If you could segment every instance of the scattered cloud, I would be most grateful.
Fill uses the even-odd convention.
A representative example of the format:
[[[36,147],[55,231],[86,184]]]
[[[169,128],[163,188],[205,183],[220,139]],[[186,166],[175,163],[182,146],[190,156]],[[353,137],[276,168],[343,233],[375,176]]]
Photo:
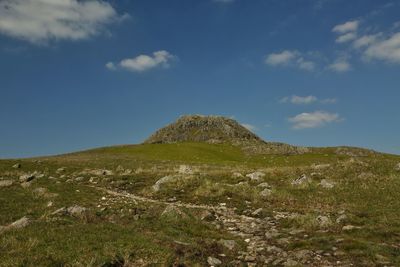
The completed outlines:
[[[240,124],[247,129],[252,132],[255,132],[258,128],[255,126],[251,124],[250,124],[242,123],[244,124]]]
[[[271,66],[287,65],[288,64],[293,61],[297,57],[299,53],[297,51],[293,51],[285,50],[279,53],[272,53],[268,55],[267,56],[265,62],[267,64]]]
[[[376,42],[380,34],[375,34],[373,35],[365,35],[357,39],[353,42],[353,47],[357,49],[358,49],[369,46],[370,45]]]
[[[398,32],[386,38],[370,40],[364,53],[365,57],[370,60],[375,59],[385,61],[391,63],[395,63],[400,64],[400,32]]]
[[[272,53],[266,56],[265,60],[265,64],[266,64],[270,66],[294,66],[302,70],[311,71],[315,70],[315,66],[316,67],[315,63],[309,60],[304,59],[304,58],[301,53],[295,50],[284,50],[284,51],[276,53]]]
[[[314,111],[316,112],[306,113],[302,113],[288,119],[291,124],[292,122],[292,128],[295,129],[301,129],[314,128],[321,127],[329,123],[338,122],[342,120],[339,115],[340,114],[335,113],[331,113],[323,111]]]
[[[351,65],[346,58],[342,57],[344,58],[339,58],[333,63],[328,66],[328,69],[335,72],[341,73],[350,71],[352,69]]]
[[[336,25],[332,30],[333,32],[341,34],[345,34],[345,33],[357,31],[359,26],[359,21],[357,20],[351,20],[353,21],[349,21],[342,24]]]
[[[119,16],[114,8],[107,2],[100,0],[85,1],[71,0],[4,0],[0,2],[0,33],[16,38],[28,41],[32,43],[45,43],[51,40],[77,40],[86,39],[105,31],[104,25],[127,17],[127,15]]]
[[[140,55],[134,58],[127,58],[120,61],[117,65],[112,62],[108,62],[105,67],[111,70],[115,70],[118,68],[124,69],[129,71],[138,72],[144,72],[158,67],[167,68],[169,67],[172,60],[176,59],[176,57],[167,51],[163,50],[154,52],[152,55]]]
[[[336,98],[332,98],[320,99],[317,97],[312,95],[306,96],[301,96],[293,95],[291,96],[287,96],[282,98],[279,102],[282,103],[289,103],[293,104],[302,105],[312,104],[318,102],[322,104],[332,104],[337,102],[337,100]]]
[[[285,103],[300,104],[310,104],[315,102],[319,99],[318,98],[312,95],[308,96],[303,96],[305,97],[294,95],[293,95],[289,97],[285,97],[280,100],[281,103]]]
[[[353,40],[357,38],[357,37],[356,33],[352,32],[348,32],[350,33],[347,33],[338,37],[336,40],[336,43],[345,43]]]
[[[105,65],[107,69],[112,70],[116,70],[117,69],[114,63],[113,62],[109,62]]]

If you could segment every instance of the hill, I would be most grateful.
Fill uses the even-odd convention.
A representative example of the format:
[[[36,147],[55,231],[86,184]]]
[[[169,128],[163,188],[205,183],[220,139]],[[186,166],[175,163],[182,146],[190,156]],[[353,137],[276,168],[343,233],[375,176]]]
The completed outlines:
[[[0,266],[233,266],[399,266],[400,198],[400,157],[372,152],[368,150],[347,147],[303,149],[289,145],[266,142],[227,118],[190,116],[181,118],[178,122],[157,132],[143,144],[107,147],[51,157],[24,159],[0,160]],[[198,128],[208,127],[206,131]]]

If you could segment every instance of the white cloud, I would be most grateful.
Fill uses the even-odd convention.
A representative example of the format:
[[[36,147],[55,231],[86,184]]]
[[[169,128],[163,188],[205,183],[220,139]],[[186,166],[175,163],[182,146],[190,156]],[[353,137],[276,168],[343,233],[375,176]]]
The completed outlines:
[[[365,50],[364,54],[367,59],[375,59],[382,60],[387,62],[400,64],[400,32],[398,32],[385,39],[382,39],[378,41],[376,40],[370,44],[366,50]]]
[[[336,43],[345,43],[353,40],[356,39],[357,35],[353,32],[348,32],[350,33],[347,33],[338,37],[336,40]]]
[[[315,70],[315,63],[311,61],[307,61],[302,58],[299,58],[297,62],[298,63],[298,67],[303,70],[311,71]]]
[[[105,65],[107,69],[112,70],[116,70],[117,69],[114,63],[113,62],[109,62]]]
[[[292,124],[292,128],[295,129],[299,129],[314,128],[321,127],[329,123],[336,122],[338,122],[342,120],[338,114],[336,113],[331,113],[323,111],[314,111],[316,112],[308,113],[302,113],[288,119]]]
[[[333,63],[328,66],[328,70],[329,69],[336,72],[343,73],[341,72],[346,72],[351,70],[351,65],[347,60],[346,58],[339,58]]]
[[[319,99],[317,97],[310,95],[311,96],[306,96],[302,97],[302,96],[293,95],[289,97],[285,97],[280,100],[281,103],[285,103],[300,104],[310,104],[315,102]]]
[[[242,124],[241,125],[250,131],[255,132],[258,128],[256,126],[249,124],[244,123]]]
[[[352,20],[354,21],[349,21],[342,24],[337,25],[331,30],[334,32],[342,34],[346,33],[351,32],[357,31],[359,25],[359,21],[357,20]]]
[[[293,51],[285,50],[279,53],[273,53],[269,54],[266,58],[265,63],[272,66],[285,65],[289,64],[289,63],[297,57],[299,53],[297,51]]]
[[[265,61],[266,64],[270,66],[294,66],[302,70],[311,71],[315,70],[316,66],[314,62],[304,59],[304,58],[301,53],[295,50],[284,50],[284,51],[277,53],[272,53],[266,56]]]
[[[118,64],[118,67],[124,69],[135,72],[142,72],[158,67],[169,68],[171,60],[173,60],[177,57],[164,50],[154,52],[152,55],[140,55],[134,58],[129,58],[121,60]],[[113,62],[108,62],[106,65],[107,68],[114,71],[117,67]]]
[[[373,35],[366,35],[359,38],[353,42],[353,47],[358,49],[364,47],[366,47],[376,42],[378,37],[380,36],[380,34],[377,34]]]
[[[118,14],[110,4],[101,0],[84,1],[72,0],[2,0],[0,3],[0,32],[11,37],[22,39],[34,43],[42,43],[51,40],[75,40],[86,39],[104,31],[104,25],[119,19]],[[127,16],[122,16],[121,19],[125,18]]]

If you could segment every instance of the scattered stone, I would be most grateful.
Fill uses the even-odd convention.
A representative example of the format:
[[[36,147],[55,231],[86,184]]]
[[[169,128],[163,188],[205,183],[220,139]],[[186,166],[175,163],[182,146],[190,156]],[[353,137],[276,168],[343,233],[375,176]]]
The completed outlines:
[[[75,181],[79,182],[84,180],[86,178],[82,177],[77,177],[76,176]]]
[[[288,267],[298,266],[299,264],[298,262],[292,259],[290,259],[286,260],[283,264],[283,266]]]
[[[31,186],[31,182],[23,182],[19,185],[21,185],[21,187],[25,189],[25,188],[29,188]]]
[[[162,217],[165,217],[177,219],[186,218],[187,216],[185,213],[175,206],[172,205],[168,205],[165,209],[161,214]]]
[[[262,180],[262,179],[266,174],[262,172],[258,171],[251,173],[246,175],[246,177],[250,178],[253,181],[258,181]]]
[[[129,175],[133,172],[132,171],[131,169],[127,169],[125,170],[120,174],[123,175]]]
[[[321,215],[317,217],[316,220],[320,227],[326,227],[330,225],[331,225],[331,221],[329,217],[327,216],[325,216]]]
[[[186,165],[180,165],[178,171],[179,174],[193,174],[194,172],[194,171],[190,166]]]
[[[35,178],[35,175],[31,174],[23,174],[25,175],[21,175],[19,178],[19,180],[21,183],[28,182],[29,182]]]
[[[252,216],[258,216],[264,211],[262,210],[264,209],[260,208],[251,213]]]
[[[397,171],[400,171],[400,163],[398,163],[395,167],[396,172]]]
[[[12,229],[20,229],[25,227],[29,225],[30,221],[31,220],[27,217],[25,216],[20,219],[16,221],[5,227],[5,230]]]
[[[272,190],[271,190],[267,188],[264,189],[264,190],[260,192],[260,196],[265,197],[267,197],[271,195],[272,194]]]
[[[52,215],[67,215],[80,218],[86,213],[87,209],[78,205],[73,205],[75,206],[67,207],[63,207],[53,212]]]
[[[16,164],[12,166],[12,167],[16,169],[17,169],[21,168],[21,164],[19,163]]]
[[[234,178],[241,178],[244,176],[242,174],[238,172],[234,172],[233,175]]]
[[[47,194],[47,190],[46,188],[38,187],[39,188],[35,188],[32,192],[37,195],[40,196],[45,196]]]
[[[57,174],[59,174],[66,171],[66,168],[64,167],[60,167],[62,168],[58,168],[56,171]]]
[[[301,176],[293,180],[291,184],[294,185],[302,185],[311,183],[311,180],[307,175],[303,174]]]
[[[207,261],[210,266],[217,266],[222,264],[221,260],[218,259],[214,257],[209,257],[208,256]]]
[[[322,180],[321,180],[320,184],[323,188],[330,189],[334,187],[334,183],[329,181],[325,179],[324,179]]]
[[[361,229],[361,227],[357,226],[350,225],[346,225],[342,227],[342,231],[350,231],[358,229]]]
[[[227,240],[221,239],[219,242],[225,247],[229,249],[229,250],[233,250],[236,246],[236,241],[234,240]]]
[[[167,183],[176,179],[178,177],[170,175],[168,176],[166,176],[158,180],[152,187],[152,189],[156,192],[158,192],[160,190],[160,186],[165,183]]]
[[[120,165],[118,165],[116,169],[117,172],[123,172],[124,171],[124,167]]]
[[[50,200],[47,204],[47,207],[52,207],[53,206],[53,202],[51,201]]]
[[[0,188],[7,187],[9,187],[13,185],[13,181],[11,180],[0,180]]]
[[[261,184],[257,185],[258,187],[267,188],[271,188],[271,186],[266,182],[262,182],[264,183],[259,183]]]
[[[313,164],[312,167],[313,169],[317,170],[326,169],[324,168],[328,168],[332,165],[328,164]]]
[[[215,214],[207,210],[204,210],[201,214],[200,218],[201,218],[202,221],[214,221],[216,218]]]
[[[347,219],[348,218],[347,215],[343,214],[342,214],[336,219],[336,223],[340,224],[341,223],[345,222]]]

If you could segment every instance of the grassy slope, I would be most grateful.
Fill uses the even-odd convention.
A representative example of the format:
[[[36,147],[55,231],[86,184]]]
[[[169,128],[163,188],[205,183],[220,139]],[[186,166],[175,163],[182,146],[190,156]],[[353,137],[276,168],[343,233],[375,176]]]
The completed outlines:
[[[159,216],[164,207],[156,206],[144,206],[139,220],[120,212],[127,204],[118,199],[105,212],[99,212],[98,205],[103,194],[87,186],[89,182],[75,183],[64,183],[67,178],[86,168],[105,168],[114,170],[119,165],[133,169],[143,168],[144,172],[121,177],[116,175],[99,181],[99,185],[124,189],[138,194],[160,199],[175,197],[184,202],[212,204],[225,202],[241,211],[250,208],[244,205],[245,200],[250,201],[252,210],[261,207],[268,212],[277,211],[298,212],[300,217],[286,222],[288,228],[299,227],[309,232],[310,238],[294,242],[289,246],[316,250],[336,246],[358,261],[367,264],[373,264],[378,254],[389,258],[392,263],[400,264],[400,222],[400,174],[393,169],[400,158],[392,155],[379,155],[361,158],[354,163],[349,162],[350,156],[339,156],[332,153],[333,149],[324,149],[319,153],[290,156],[267,155],[247,156],[236,147],[225,145],[212,145],[197,143],[182,144],[138,145],[103,148],[61,156],[37,159],[0,160],[0,177],[15,179],[22,173],[38,170],[46,173],[46,177],[50,176],[61,177],[54,171],[60,167],[67,167],[66,179],[59,178],[60,184],[46,178],[36,179],[30,189],[24,189],[17,185],[7,188],[0,188],[0,225],[5,225],[26,215],[36,220],[27,228],[0,234],[0,252],[0,266],[20,265],[33,266],[59,266],[68,265],[97,266],[120,256],[133,262],[140,259],[167,264],[180,262],[190,264],[205,264],[206,256],[221,250],[213,241],[222,238],[226,233],[216,230],[192,217],[176,221],[162,220]],[[246,178],[232,178],[232,170],[251,170],[265,169],[268,175],[263,179],[273,186],[273,195],[267,199],[258,198],[259,189],[252,182],[239,187],[231,186]],[[163,175],[173,172],[175,167],[182,163],[193,164],[203,169],[204,173],[166,185],[158,194],[152,193],[148,188]],[[345,210],[350,224],[362,226],[361,230],[344,233],[335,225],[326,233],[317,232],[313,221],[318,214],[329,214],[334,220],[340,210]],[[53,220],[49,214],[57,208],[77,204],[91,209],[91,215],[83,220],[68,218]],[[292,179],[303,173],[310,175],[314,171],[311,164],[331,163],[331,167],[321,170],[309,187],[296,189],[289,184]],[[36,196],[32,191],[38,187],[44,187],[59,196],[50,199]],[[332,190],[321,189],[317,183],[323,178],[333,181],[337,184]],[[174,240],[191,243],[189,247],[179,247]],[[17,170],[10,167],[17,162],[21,162],[23,167]],[[52,208],[47,207],[48,201],[55,202]],[[335,243],[339,238],[344,240],[339,244]]]

